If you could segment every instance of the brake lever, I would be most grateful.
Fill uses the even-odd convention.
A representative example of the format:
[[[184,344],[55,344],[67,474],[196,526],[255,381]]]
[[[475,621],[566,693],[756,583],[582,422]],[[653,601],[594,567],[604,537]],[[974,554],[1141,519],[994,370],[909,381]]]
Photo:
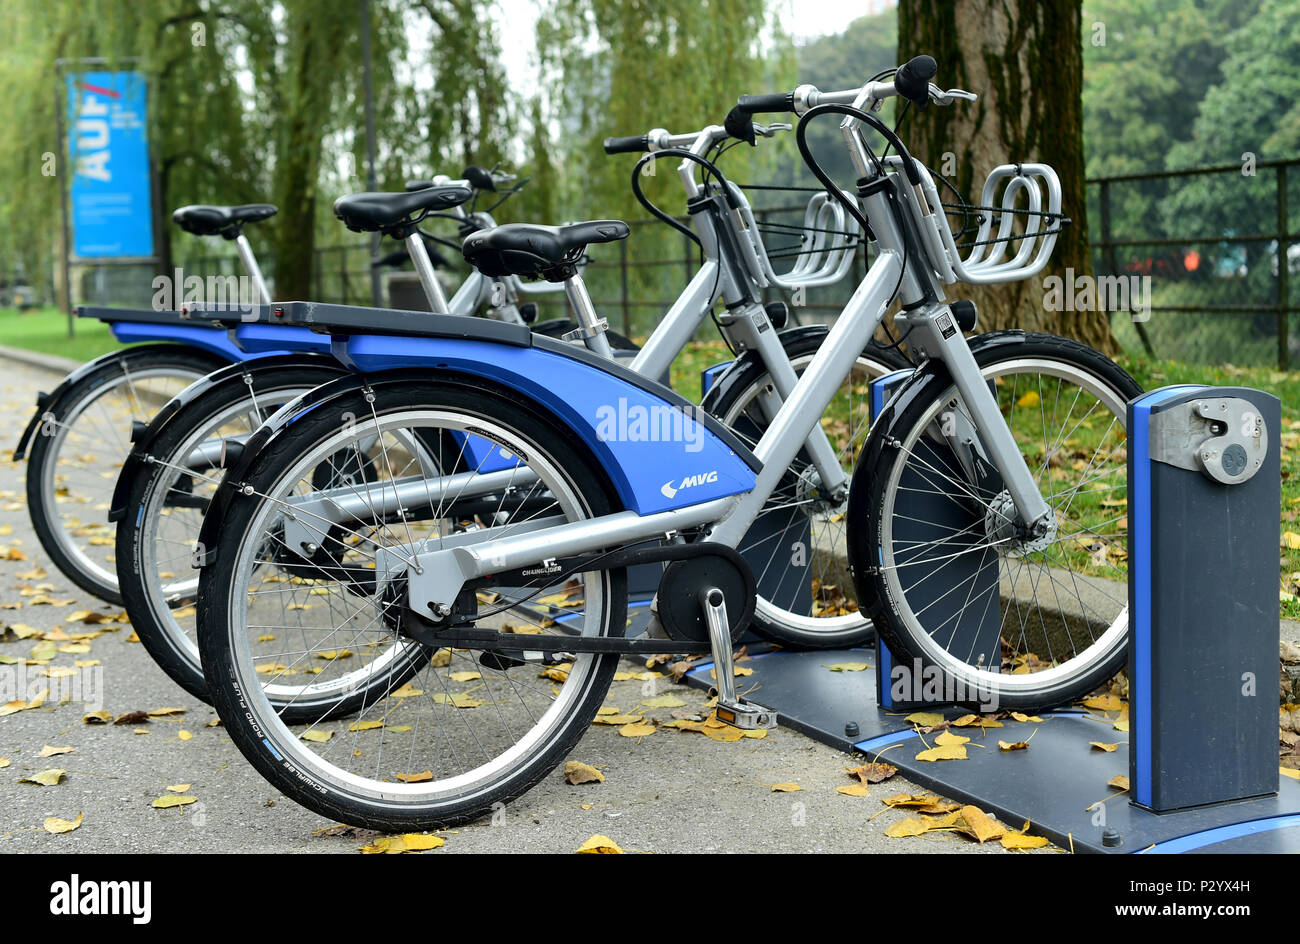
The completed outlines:
[[[768,124],[753,123],[755,133],[764,137],[773,137],[777,132],[784,131],[788,131],[793,129],[793,124],[782,122],[775,122]]]
[[[946,91],[931,83],[929,87],[929,95],[932,102],[939,105],[950,105],[955,100],[959,99],[973,102],[978,100],[978,94],[955,88]]]

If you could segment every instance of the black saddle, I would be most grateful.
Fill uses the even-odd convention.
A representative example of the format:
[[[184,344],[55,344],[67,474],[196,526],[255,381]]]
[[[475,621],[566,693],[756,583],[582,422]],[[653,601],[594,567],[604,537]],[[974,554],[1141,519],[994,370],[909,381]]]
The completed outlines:
[[[449,209],[469,201],[474,191],[462,185],[429,186],[409,192],[366,192],[346,195],[336,200],[333,206],[335,215],[350,229],[357,232],[383,232],[399,238],[411,234],[419,220],[428,213]]]
[[[508,275],[561,281],[572,276],[587,245],[625,239],[631,231],[626,223],[615,220],[600,220],[575,223],[557,227],[527,224],[508,224],[471,234],[464,241],[462,251],[468,262],[485,275],[492,277]]]
[[[220,235],[227,239],[234,239],[239,236],[244,224],[265,220],[279,212],[276,206],[269,204],[250,204],[237,206],[195,205],[182,207],[174,211],[172,218],[175,223],[187,232],[201,236]]]

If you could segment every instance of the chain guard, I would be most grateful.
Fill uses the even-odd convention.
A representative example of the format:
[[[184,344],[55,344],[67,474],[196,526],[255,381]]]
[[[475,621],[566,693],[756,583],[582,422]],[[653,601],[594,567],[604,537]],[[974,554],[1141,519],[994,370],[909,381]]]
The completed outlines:
[[[709,635],[701,594],[706,588],[715,587],[723,592],[732,641],[738,641],[748,625],[754,611],[756,596],[755,579],[746,561],[733,549],[720,545],[712,545],[708,553],[670,563],[665,569],[658,588],[656,609],[660,622],[671,639],[684,642],[708,642]]]

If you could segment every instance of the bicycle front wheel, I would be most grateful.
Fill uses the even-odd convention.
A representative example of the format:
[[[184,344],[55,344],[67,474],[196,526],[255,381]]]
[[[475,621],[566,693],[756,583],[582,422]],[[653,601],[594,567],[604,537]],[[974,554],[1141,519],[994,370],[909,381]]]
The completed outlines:
[[[843,648],[870,643],[875,631],[856,597],[848,567],[846,501],[826,494],[806,451],[802,449],[776,490],[771,494],[738,547],[749,563],[759,585],[752,625],[756,632],[791,649]],[[862,352],[822,417],[822,424],[842,468],[851,469],[868,436],[870,421],[870,384],[880,377],[911,365],[899,352],[872,343]],[[740,375],[725,381],[705,399],[704,407],[753,447],[769,425],[764,401],[775,395],[771,375],[756,358],[739,366]],[[785,352],[797,374],[802,374],[820,347],[826,332],[799,331],[782,335]]]
[[[1016,530],[1014,505],[992,465],[961,434],[975,427],[957,390],[943,374],[932,377],[933,393],[922,392],[900,407],[889,442],[856,471],[849,515],[854,573],[872,604],[877,629],[893,649],[943,671],[945,700],[990,707],[1043,709],[1079,698],[1119,671],[1126,657],[1128,626],[1126,471],[1126,402],[1143,391],[1136,381],[1104,355],[1072,340],[1039,334],[1023,334],[1019,343],[984,346],[974,354],[1054,518],[1047,534],[1031,538]]]

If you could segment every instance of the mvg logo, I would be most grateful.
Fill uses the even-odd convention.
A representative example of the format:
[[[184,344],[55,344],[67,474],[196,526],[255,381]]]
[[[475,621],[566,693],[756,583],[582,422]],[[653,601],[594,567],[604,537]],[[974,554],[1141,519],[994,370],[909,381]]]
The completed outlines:
[[[661,487],[661,493],[668,498],[673,498],[680,490],[708,483],[715,483],[718,479],[717,470],[684,477],[678,486],[674,487],[671,480]]]

